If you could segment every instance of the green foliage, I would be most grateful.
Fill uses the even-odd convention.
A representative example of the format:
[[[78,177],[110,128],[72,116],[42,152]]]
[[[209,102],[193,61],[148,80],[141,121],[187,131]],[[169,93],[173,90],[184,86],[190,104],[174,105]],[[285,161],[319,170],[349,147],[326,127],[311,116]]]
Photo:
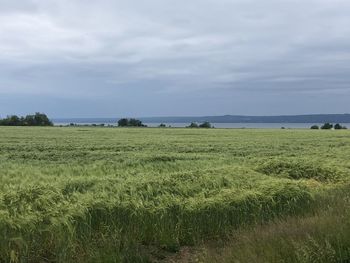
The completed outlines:
[[[345,126],[343,126],[338,123],[333,126],[334,125],[330,123],[326,123],[320,127],[322,128],[320,129],[330,129],[334,128],[336,130],[347,129],[347,127]],[[315,125],[310,128],[312,129],[317,129],[319,128]]]
[[[145,262],[150,247],[174,252],[182,246],[196,244],[204,240],[227,235],[230,231],[286,215],[299,215],[305,213],[315,201],[315,193],[324,188],[335,187],[348,179],[348,156],[350,152],[350,138],[347,131],[332,133],[315,133],[311,131],[291,130],[167,129],[145,129],[131,128],[119,129],[79,127],[47,128],[34,128],[0,127],[0,259],[4,262],[119,262]]]
[[[326,123],[322,125],[321,128],[322,129],[332,129],[333,127],[333,125],[329,123]]]
[[[203,122],[202,124],[198,125],[197,123],[193,122],[188,126],[186,127],[189,128],[212,128],[212,125],[208,122]]]
[[[211,128],[212,127],[210,123],[209,122],[205,122],[201,124],[198,126],[201,128]]]
[[[121,127],[145,127],[147,126],[143,124],[142,121],[135,119],[132,118],[130,119],[123,118],[118,121],[118,126]]]
[[[118,126],[121,127],[125,127],[129,125],[129,120],[125,118],[123,118],[118,121]]]
[[[319,126],[318,125],[314,125],[309,128],[311,129],[319,129]]]
[[[197,123],[193,122],[188,126],[186,127],[189,128],[198,128],[199,127]]]
[[[8,117],[4,119],[0,119],[0,126],[53,126],[53,124],[45,114],[36,112],[35,115],[28,115],[25,117],[19,117],[15,115],[9,116]]]
[[[338,130],[343,129],[347,129],[347,127],[345,126],[343,126],[338,123],[334,125],[334,129]]]

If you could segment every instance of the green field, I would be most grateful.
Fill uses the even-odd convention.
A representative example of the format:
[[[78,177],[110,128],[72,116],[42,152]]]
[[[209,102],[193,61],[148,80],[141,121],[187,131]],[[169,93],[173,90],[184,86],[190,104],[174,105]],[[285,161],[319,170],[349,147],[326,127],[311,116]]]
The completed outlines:
[[[323,197],[347,185],[350,173],[350,131],[217,129],[99,128],[60,128],[0,127],[0,262],[153,262],[186,246],[196,246],[206,241],[226,238],[228,234],[250,226],[270,222],[277,219],[295,217],[310,213]],[[350,260],[349,247],[339,246],[334,249],[337,257]]]

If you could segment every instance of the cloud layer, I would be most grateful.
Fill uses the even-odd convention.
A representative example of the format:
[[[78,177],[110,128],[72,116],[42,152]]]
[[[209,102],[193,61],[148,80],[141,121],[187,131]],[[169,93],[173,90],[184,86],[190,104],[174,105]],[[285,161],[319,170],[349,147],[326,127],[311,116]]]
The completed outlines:
[[[0,115],[41,110],[57,117],[82,116],[118,116],[236,114],[258,114],[341,113],[350,111],[346,98],[350,98],[350,2],[346,0],[205,0],[179,1],[155,0],[140,1],[102,0],[34,0],[12,1],[0,0]]]

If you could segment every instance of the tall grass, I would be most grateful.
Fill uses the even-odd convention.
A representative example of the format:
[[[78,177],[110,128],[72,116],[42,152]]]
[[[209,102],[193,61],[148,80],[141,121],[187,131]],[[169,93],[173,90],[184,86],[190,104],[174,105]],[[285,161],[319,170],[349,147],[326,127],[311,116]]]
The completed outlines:
[[[210,262],[238,262],[242,263],[246,262],[269,263],[279,262],[292,263],[297,263],[301,262],[310,263],[314,262],[321,263],[350,262],[350,185],[340,189],[326,192],[321,194],[307,215],[288,217],[283,220],[275,220],[269,224],[255,226],[233,232],[231,238],[221,242],[214,242],[203,247],[201,252],[193,255],[192,261],[198,260],[203,263]]]
[[[149,256],[151,248],[176,251],[183,245],[194,245],[208,239],[222,238],[233,230],[287,216],[305,214],[319,198],[317,192],[343,184],[350,168],[343,153],[350,153],[348,131],[341,131],[334,134],[311,131],[214,130],[156,129],[0,128],[0,262],[146,262],[151,260]],[[298,167],[298,177],[291,172]]]

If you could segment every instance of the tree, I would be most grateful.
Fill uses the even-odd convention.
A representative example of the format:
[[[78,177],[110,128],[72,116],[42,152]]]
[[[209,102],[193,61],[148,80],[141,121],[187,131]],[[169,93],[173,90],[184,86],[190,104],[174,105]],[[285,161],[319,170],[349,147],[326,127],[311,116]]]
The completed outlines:
[[[157,127],[164,128],[167,126],[163,123],[162,123]]]
[[[334,129],[338,130],[341,129],[347,129],[347,127],[345,126],[343,126],[338,123],[334,125]]]
[[[319,126],[318,125],[314,125],[309,128],[311,129],[319,129]]]
[[[136,127],[144,127],[144,124],[143,126],[142,121],[135,119],[131,118],[129,121],[129,126]]]
[[[9,116],[7,118],[0,120],[0,125],[11,126],[53,126],[53,124],[46,115],[46,114],[36,112],[35,115],[28,115],[25,117],[19,117],[15,115]]]
[[[189,128],[198,128],[199,127],[197,123],[193,122],[188,126],[186,127]]]
[[[29,126],[34,126],[36,125],[34,117],[34,115],[27,115],[24,120],[24,125]]]
[[[12,116],[11,116],[9,121],[10,123],[10,125],[14,126],[18,126],[22,123],[20,123],[20,118],[18,116],[14,115]]]
[[[201,128],[211,128],[212,127],[210,123],[206,121],[206,122],[203,123],[198,126]]]
[[[12,115],[10,116],[6,116],[8,117],[0,121],[0,124],[4,126],[17,126],[21,125],[21,119],[16,115]]]
[[[325,123],[325,124],[321,126],[321,129],[332,129],[333,127],[333,125],[329,123]]]
[[[338,123],[334,125],[334,129],[338,130],[343,128],[342,127],[339,123]]]
[[[118,126],[121,127],[148,127],[142,123],[142,121],[132,118],[131,119],[123,118],[118,121]]]
[[[36,114],[35,112],[34,118],[36,125],[41,126],[53,126],[53,124],[49,119],[46,114],[41,113],[37,112]]]
[[[118,126],[121,127],[125,127],[129,125],[129,123],[128,119],[124,118],[120,119],[118,122]]]

